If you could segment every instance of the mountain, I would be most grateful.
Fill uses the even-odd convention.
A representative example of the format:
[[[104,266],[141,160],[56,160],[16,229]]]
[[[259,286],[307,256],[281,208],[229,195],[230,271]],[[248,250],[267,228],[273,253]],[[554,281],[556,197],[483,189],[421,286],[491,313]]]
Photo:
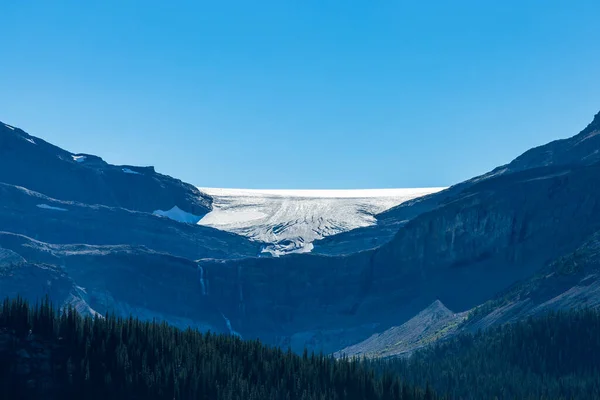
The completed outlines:
[[[203,192],[209,194],[213,199],[213,210],[198,223],[245,236],[268,244],[261,251],[276,256],[287,254],[310,252],[315,246],[318,252],[326,252],[328,247],[320,245],[321,239],[358,228],[377,224],[376,215],[392,207],[417,197],[441,190],[440,188],[363,190],[254,190],[199,188]]]
[[[532,317],[542,317],[549,312],[559,310],[564,311],[583,308],[596,308],[600,306],[600,230],[572,252],[557,258],[530,277],[518,282],[497,294],[487,301],[459,314],[455,314],[447,309],[438,301],[401,326],[391,328],[364,341],[341,350],[339,354],[349,356],[358,355],[372,357],[387,356],[413,352],[423,346],[423,341],[429,344],[439,341],[445,341],[465,333],[472,333],[525,320]],[[418,333],[417,340],[413,340],[414,332]],[[429,333],[422,336],[421,332]]]
[[[589,356],[600,351],[600,314],[598,310],[585,309],[553,312],[471,334],[462,334],[449,340],[417,350],[412,356],[370,360],[365,364],[377,366],[380,372],[393,370],[410,384],[427,384],[437,392],[446,394],[447,398],[458,399],[600,399],[600,388],[598,384],[598,369],[600,365],[598,357]]]
[[[600,230],[589,237],[583,244],[573,251],[554,260],[531,277],[525,280],[518,282],[487,301],[471,310],[468,318],[460,330],[471,332],[542,315],[552,310],[567,310],[575,308],[595,308],[600,306]]]
[[[94,204],[87,204],[71,201],[57,200],[22,187],[0,183],[0,230],[24,235],[40,241],[55,244],[125,245],[142,246],[158,251],[192,259],[211,257],[232,258],[259,254],[261,243],[252,242],[240,236],[207,227],[183,223],[148,213]]]
[[[527,279],[556,259],[574,251],[600,228],[600,188],[597,184],[600,173],[600,164],[596,158],[600,144],[597,115],[592,123],[574,138],[551,143],[528,152],[506,166],[435,194],[408,202],[388,212],[407,220],[389,242],[376,249],[341,256],[293,255],[275,259],[204,260],[201,264],[212,289],[210,296],[226,310],[231,322],[244,337],[259,337],[297,349],[308,347],[329,352],[337,351],[401,324],[438,299],[451,309],[462,313],[488,300],[517,281]],[[552,154],[542,158],[538,154]]]
[[[47,294],[60,306],[72,305],[85,314],[105,313],[110,310],[122,316],[133,314],[141,318],[167,320],[180,327],[194,326],[219,332],[230,332],[227,321],[217,306],[209,305],[199,290],[199,273],[195,260],[203,258],[226,259],[259,255],[264,244],[235,234],[195,224],[212,209],[212,198],[195,187],[170,177],[156,173],[152,167],[116,166],[108,164],[96,156],[70,153],[14,127],[0,123],[0,294],[15,296],[19,294],[33,301]]]
[[[71,305],[85,315],[105,314],[109,311],[123,317],[135,315],[141,319],[168,321],[173,325],[184,329],[190,326],[203,330],[230,333],[227,318],[222,312],[201,290],[201,275],[195,262],[188,259],[154,251],[144,247],[125,245],[98,246],[81,244],[65,244],[59,245],[36,241],[25,236],[9,233],[0,233],[0,248],[4,249],[0,255],[0,294],[12,297],[20,295],[33,301],[47,295],[59,305]]]
[[[156,173],[153,167],[115,166],[107,163],[97,156],[86,154],[74,154],[50,144],[39,138],[31,136],[20,129],[0,122],[0,182],[24,187],[59,200],[74,201],[92,205],[96,204],[143,212],[168,211],[176,207],[187,213],[197,216],[197,220],[210,211],[212,199],[193,186],[168,176]]]
[[[203,213],[204,224],[217,225],[216,218],[228,229],[259,239],[273,233],[283,235],[266,243],[192,223],[202,210],[180,200],[201,192],[171,178],[165,178],[165,193],[143,204],[142,197],[153,197],[145,185],[126,206],[125,195],[108,195],[123,190],[120,181],[103,177],[118,174],[140,178],[116,166],[88,167],[81,174],[99,174],[106,190],[97,190],[89,200],[69,186],[47,188],[30,172],[7,172],[0,199],[0,222],[7,232],[0,235],[2,291],[14,294],[24,292],[32,299],[49,292],[61,304],[73,304],[89,313],[113,311],[122,316],[132,313],[143,318],[161,318],[179,326],[191,325],[291,348],[300,352],[305,348],[332,353],[363,343],[354,349],[371,354],[399,354],[456,333],[516,320],[543,310],[587,304],[595,306],[598,298],[595,287],[595,236],[600,230],[600,134],[600,113],[588,127],[574,137],[532,149],[503,167],[435,193],[409,200],[380,214],[389,204],[362,202],[365,212],[356,206],[356,199],[293,198],[217,193],[212,205],[215,214]],[[309,233],[315,238],[335,231],[349,214],[354,225],[373,224],[317,240],[312,253],[259,258],[265,249],[287,251],[300,248],[293,243]],[[34,160],[40,140],[6,127],[15,136],[2,143],[19,142],[10,154],[16,165],[18,159]],[[64,182],[75,182],[83,163],[61,162],[47,167],[66,177]],[[211,196],[204,193],[194,202],[203,202]],[[162,182],[159,173],[149,180]],[[394,339],[407,341],[400,347]]]
[[[600,161],[600,153],[599,149],[600,139],[597,135],[600,130],[600,113],[598,113],[590,124],[577,135],[570,138],[558,140],[529,150],[508,164],[500,166],[485,174],[454,185],[444,190],[420,197],[406,202],[382,212],[375,216],[378,224],[342,233],[332,237],[325,238],[320,244],[327,249],[324,253],[349,254],[357,249],[364,250],[372,247],[363,245],[359,243],[376,243],[380,245],[387,243],[406,222],[420,214],[431,211],[449,201],[463,191],[479,182],[499,176],[533,168],[570,165],[590,165]]]
[[[445,333],[436,339],[447,339],[465,332],[474,332],[543,315],[549,311],[600,306],[600,231],[595,231],[588,236],[576,234],[578,245],[575,249],[549,261],[533,275],[514,284],[496,294],[490,299],[468,311],[468,317],[458,327],[452,322],[438,328]],[[530,150],[508,165],[496,169],[491,174],[498,175],[523,170],[540,165],[549,166],[564,166],[575,165],[594,166],[598,161],[598,153],[600,126],[600,113],[580,134],[568,139],[556,141]],[[592,195],[580,200],[573,198],[573,208],[583,208],[588,214],[590,219],[597,218],[598,210],[596,206],[591,207]],[[587,184],[591,186],[595,185],[594,177],[590,176]],[[412,351],[417,347],[409,346],[407,351]],[[594,191],[582,186],[582,190]]]
[[[334,355],[338,357],[366,357],[370,358],[379,357],[383,358],[401,355],[412,352],[420,348],[448,337],[457,333],[461,327],[462,322],[467,318],[468,312],[455,314],[445,306],[437,299],[434,303],[400,326],[390,328],[384,332],[375,334],[364,341],[341,350]]]

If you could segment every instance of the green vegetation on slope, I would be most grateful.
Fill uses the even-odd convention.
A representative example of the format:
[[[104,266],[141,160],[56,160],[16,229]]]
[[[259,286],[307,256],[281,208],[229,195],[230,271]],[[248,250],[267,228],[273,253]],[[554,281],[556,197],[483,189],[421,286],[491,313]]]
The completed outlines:
[[[412,384],[423,384],[428,381],[438,393],[448,393],[450,398],[474,399],[583,399],[600,398],[600,360],[597,356],[600,352],[600,313],[592,309],[547,314],[541,317],[490,329],[473,335],[465,334],[450,340],[416,352],[408,359],[391,359],[371,362],[379,369],[387,371],[394,370]]]
[[[0,391],[5,398],[168,399],[254,399],[259,400],[278,399],[437,399],[434,391],[458,399],[583,399],[600,398],[600,313],[592,309],[548,314],[542,317],[494,328],[473,335],[467,334],[418,351],[410,357],[370,361],[336,360],[326,356],[307,354],[299,355],[265,346],[257,341],[244,341],[232,336],[199,333],[194,330],[181,331],[168,325],[110,316],[93,318],[80,316],[71,308],[58,313],[47,300],[32,308],[23,299],[5,300],[0,311]]]
[[[0,315],[0,391],[5,399],[22,398],[141,399],[238,399],[242,400],[377,399],[437,399],[430,389],[423,390],[404,384],[395,376],[388,374],[375,374],[373,369],[361,362],[348,360],[336,361],[332,358],[320,355],[298,355],[267,347],[256,341],[244,341],[232,336],[199,333],[194,330],[182,331],[163,323],[145,322],[133,318],[123,319],[110,316],[93,318],[80,316],[71,308],[59,314],[47,300],[32,308],[23,299],[7,300],[3,303]]]

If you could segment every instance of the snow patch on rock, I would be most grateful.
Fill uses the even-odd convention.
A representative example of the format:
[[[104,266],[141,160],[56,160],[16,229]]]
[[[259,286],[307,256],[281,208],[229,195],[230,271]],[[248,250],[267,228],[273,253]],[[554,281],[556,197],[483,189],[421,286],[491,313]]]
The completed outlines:
[[[82,155],[72,155],[73,160],[79,163],[81,163],[85,161],[87,157]]]
[[[314,247],[313,242],[305,243],[302,238],[299,238],[295,240],[283,240],[279,242],[266,245],[262,250],[261,248],[261,253],[267,253],[274,257],[278,257],[287,254],[291,254],[308,253],[312,251]]]
[[[37,207],[43,209],[58,211],[68,211],[68,210],[64,208],[56,207],[45,204],[38,204]]]
[[[508,171],[508,168],[504,168],[496,170],[495,170],[478,177],[472,179],[472,182],[478,182],[500,176],[504,174]]]
[[[130,169],[128,168],[123,168],[122,171],[127,174],[141,175],[142,174],[138,172]]]
[[[157,216],[164,217],[180,222],[184,223],[193,224],[197,224],[201,219],[201,217],[195,215],[181,210],[178,206],[174,206],[174,207],[167,211],[161,210],[156,210],[152,213]]]

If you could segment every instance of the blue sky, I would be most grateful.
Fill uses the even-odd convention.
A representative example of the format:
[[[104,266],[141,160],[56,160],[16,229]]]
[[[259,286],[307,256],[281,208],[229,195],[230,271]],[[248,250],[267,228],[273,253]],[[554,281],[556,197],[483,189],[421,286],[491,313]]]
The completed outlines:
[[[160,171],[200,186],[259,188],[381,188],[449,185],[484,172],[511,159],[532,146],[578,133],[600,109],[599,1],[290,1],[195,1],[186,2],[105,0],[100,2],[62,1],[1,2],[2,21],[0,75],[0,119],[74,152],[94,153],[115,164],[154,165]]]

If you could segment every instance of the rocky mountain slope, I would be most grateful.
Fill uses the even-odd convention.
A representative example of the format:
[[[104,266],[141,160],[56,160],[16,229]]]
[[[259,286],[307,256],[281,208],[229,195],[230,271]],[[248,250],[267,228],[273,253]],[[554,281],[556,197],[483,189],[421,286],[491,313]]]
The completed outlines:
[[[12,232],[0,235],[1,290],[5,293],[25,292],[31,299],[49,292],[63,304],[68,302],[89,313],[114,311],[121,315],[135,314],[145,318],[162,318],[180,326],[191,325],[285,346],[335,352],[360,343],[357,351],[392,355],[404,352],[451,332],[493,325],[549,308],[583,304],[596,305],[595,266],[596,233],[600,231],[600,134],[600,114],[577,136],[533,149],[505,166],[442,191],[406,202],[377,216],[377,225],[335,235],[316,243],[315,254],[293,254],[278,258],[256,257],[263,244],[210,228],[177,222],[153,214],[178,207],[170,218],[201,212],[193,204],[171,202],[197,190],[175,185],[175,193],[157,197],[156,203],[124,203],[123,196],[108,196],[112,189],[98,194],[100,200],[87,202],[61,193],[47,194],[34,177],[12,178],[0,186],[0,222]],[[440,304],[427,310],[437,299],[460,317],[469,312],[466,322],[458,323]],[[407,346],[397,346],[396,339],[407,341]],[[17,136],[29,146],[28,136]],[[510,291],[518,281],[525,286]]]
[[[33,301],[47,294],[59,305],[72,304],[85,313],[105,313],[110,310],[124,316],[132,313],[144,318],[164,319],[183,327],[191,325],[223,332],[229,331],[223,316],[214,307],[211,315],[199,294],[198,275],[195,259],[213,257],[221,259],[259,255],[263,243],[250,241],[242,236],[195,224],[199,219],[211,210],[212,198],[191,185],[157,173],[150,167],[145,168],[109,165],[96,156],[72,154],[11,126],[0,123],[0,292],[3,296],[20,294]],[[195,221],[186,221],[192,215]],[[207,311],[211,317],[202,317]]]
[[[516,283],[490,300],[472,310],[462,330],[473,331],[520,320],[532,316],[538,316],[550,310],[554,310],[600,306],[600,231],[592,235],[580,246],[572,252],[557,258],[530,278]]]
[[[445,190],[426,195],[406,202],[376,215],[377,224],[357,229],[327,238],[319,242],[315,252],[326,254],[350,254],[358,249],[363,250],[372,248],[387,243],[406,222],[418,215],[432,210],[442,205],[461,192],[479,182],[502,175],[538,167],[568,165],[589,165],[600,161],[600,139],[597,135],[600,130],[600,118],[597,114],[591,123],[577,135],[566,139],[557,140],[529,150],[508,164],[500,166],[485,174],[457,184]]]
[[[572,253],[562,256],[551,262],[531,277],[516,283],[484,303],[464,312],[456,314],[447,309],[438,300],[433,304],[399,327],[394,327],[340,351],[335,355],[377,357],[386,357],[411,353],[425,345],[449,339],[463,333],[473,333],[493,327],[524,320],[531,317],[539,317],[550,311],[586,308],[596,308],[600,306],[600,232],[596,232]]]
[[[434,303],[400,326],[395,326],[381,333],[377,333],[360,343],[345,348],[335,353],[335,357],[356,357],[379,358],[398,356],[412,352],[429,344],[456,334],[462,326],[463,321],[467,320],[468,312],[454,314],[437,299]]]
[[[57,200],[22,187],[0,183],[0,231],[18,233],[40,241],[55,244],[128,245],[145,246],[151,249],[193,259],[209,257],[230,258],[259,254],[261,244],[250,241],[237,235],[206,227],[182,223],[148,213],[94,204],[93,205],[70,201]]]
[[[399,207],[395,212],[414,216],[404,223],[390,242],[374,250],[338,257],[311,255],[300,255],[274,259],[246,259],[231,261],[205,261],[201,264],[212,288],[209,295],[227,311],[232,323],[242,334],[261,337],[299,349],[305,345],[326,351],[336,351],[404,322],[438,299],[455,311],[466,311],[486,301],[515,282],[528,278],[556,258],[574,251],[591,235],[600,229],[600,191],[597,184],[600,168],[594,157],[600,147],[597,115],[592,124],[574,138],[551,144],[524,155],[513,162],[501,174],[496,171],[420,200]],[[540,152],[554,154],[552,158],[538,158]],[[532,161],[525,163],[526,155],[532,153]]]
[[[175,207],[200,218],[211,210],[212,199],[193,186],[170,177],[156,173],[153,167],[115,166],[107,163],[97,156],[86,154],[74,154],[50,144],[39,138],[31,136],[20,129],[0,122],[0,182],[24,187],[59,200],[74,201],[87,204],[97,204],[144,212],[167,211]]]
[[[24,236],[10,233],[0,233],[0,293],[12,297],[19,295],[33,300],[47,294],[58,304],[71,304],[84,314],[97,312],[104,315],[108,310],[124,317],[132,314],[144,319],[166,320],[175,325],[185,329],[189,326],[216,332],[229,332],[227,319],[209,297],[204,296],[200,288],[200,274],[194,261],[141,247],[125,245],[100,246],[79,244],[57,245],[36,241]]]

